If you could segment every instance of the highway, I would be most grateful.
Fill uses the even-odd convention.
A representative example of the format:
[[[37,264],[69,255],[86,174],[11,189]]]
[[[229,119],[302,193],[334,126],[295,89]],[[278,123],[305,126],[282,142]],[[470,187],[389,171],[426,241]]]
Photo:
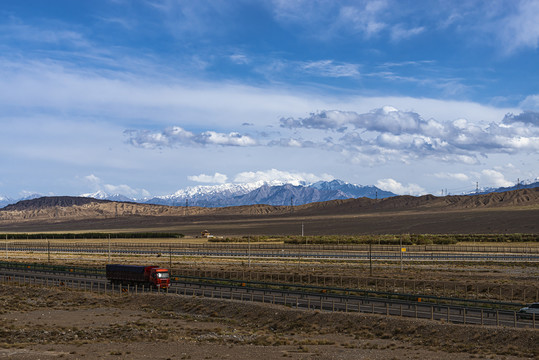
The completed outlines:
[[[457,305],[453,304],[428,302],[418,300],[422,295],[409,295],[416,300],[391,299],[369,296],[356,295],[362,290],[342,289],[340,293],[314,291],[313,287],[304,289],[299,287],[287,289],[291,284],[282,284],[281,289],[275,286],[260,288],[257,283],[243,283],[231,284],[207,281],[211,279],[184,279],[180,277],[173,279],[173,285],[166,291],[160,291],[169,295],[201,296],[205,297],[276,304],[307,310],[314,310],[371,313],[389,316],[397,316],[428,319],[454,323],[476,324],[486,326],[501,326],[537,328],[536,319],[523,319],[513,310],[508,310],[511,304],[499,304],[502,308]],[[0,281],[77,289],[83,291],[133,293],[155,291],[147,287],[135,286],[121,286],[109,284],[102,274],[74,274],[66,272],[45,272],[20,269],[19,270],[0,268]],[[467,301],[462,299],[451,299],[455,302]]]

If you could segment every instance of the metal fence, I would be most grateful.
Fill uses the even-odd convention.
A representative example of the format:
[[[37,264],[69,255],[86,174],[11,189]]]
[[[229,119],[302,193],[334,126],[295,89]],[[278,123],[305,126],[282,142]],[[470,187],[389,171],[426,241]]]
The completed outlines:
[[[327,312],[352,312],[435,320],[450,323],[472,324],[484,326],[500,326],[537,329],[537,323],[535,314],[528,318],[523,317],[515,311],[444,306],[418,302],[414,303],[393,301],[380,302],[379,299],[351,299],[343,297],[320,296],[316,298],[311,294],[298,295],[283,291],[253,291],[249,289],[227,288],[209,289],[186,286],[182,287],[177,287],[164,290],[157,290],[158,293],[198,297],[205,297],[241,301],[260,302],[306,310],[317,310]],[[22,285],[32,284],[38,286],[56,287],[67,290],[87,291],[111,294],[126,295],[147,293],[156,291],[147,286],[141,285],[133,285],[122,286],[92,279],[64,279],[52,276],[26,275],[8,275],[2,274],[0,279],[3,284]]]

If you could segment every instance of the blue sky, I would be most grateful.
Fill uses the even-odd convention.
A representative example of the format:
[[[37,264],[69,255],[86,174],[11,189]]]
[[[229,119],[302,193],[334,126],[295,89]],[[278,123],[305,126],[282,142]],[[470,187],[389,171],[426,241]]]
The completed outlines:
[[[358,184],[377,186],[400,194],[459,193],[479,186],[508,186],[521,179],[535,180],[539,175],[539,0],[481,1],[397,1],[391,0],[337,1],[266,0],[192,1],[170,0],[4,1],[0,10],[0,197],[18,198],[33,193],[48,195],[74,195],[102,190],[138,198],[172,193],[187,186],[281,180],[310,182],[335,178]]]

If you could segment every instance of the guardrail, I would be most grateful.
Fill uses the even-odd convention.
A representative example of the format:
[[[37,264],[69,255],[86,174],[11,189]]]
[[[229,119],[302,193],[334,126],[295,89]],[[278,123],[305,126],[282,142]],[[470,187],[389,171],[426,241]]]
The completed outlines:
[[[537,329],[535,313],[531,318],[523,318],[515,311],[507,311],[496,309],[476,309],[463,307],[445,306],[420,302],[408,303],[396,301],[379,303],[377,299],[322,295],[317,298],[312,298],[313,294],[305,293],[297,293],[280,290],[272,290],[271,295],[262,290],[245,287],[241,288],[221,286],[218,290],[189,287],[169,289],[165,291],[157,291],[162,293],[189,296],[197,296],[235,300],[268,303],[306,310],[315,310],[335,312],[356,312],[405,317],[420,318],[452,323],[475,324],[485,326],[506,326]],[[116,286],[105,281],[64,279],[45,276],[1,275],[0,280],[4,284],[29,284],[50,286],[83,291],[91,291],[122,295],[156,292],[146,286]]]
[[[433,302],[437,304],[453,304],[483,306],[488,306],[492,308],[511,307],[521,307],[525,304],[518,302],[509,302],[473,299],[467,299],[451,297],[443,297],[424,294],[416,294],[382,291],[378,291],[356,288],[346,288],[330,286],[323,286],[287,283],[259,281],[249,281],[243,280],[193,276],[178,274],[170,274],[171,279],[178,281],[182,279],[191,282],[207,284],[224,284],[239,287],[251,287],[271,289],[283,289],[306,292],[318,292],[340,294],[346,294],[346,296],[361,296],[382,297],[388,299],[398,299],[410,301],[422,301]],[[94,268],[56,265],[36,263],[26,263],[8,262],[0,261],[0,268],[15,270],[36,271],[57,274],[63,274],[87,276],[94,276],[105,277],[105,270],[101,268]]]
[[[190,249],[229,250],[295,250],[332,251],[365,252],[371,251],[384,252],[400,252],[401,245],[355,244],[294,244],[234,243],[190,243],[178,242],[172,243],[110,242],[110,246],[116,249],[129,249],[152,250],[160,252],[166,252],[172,250]],[[539,246],[513,246],[457,245],[402,245],[406,247],[408,252],[419,252],[474,253],[496,253],[519,254],[539,254]],[[49,240],[35,241],[10,240],[4,242],[4,248],[25,250],[40,249],[50,249],[54,251],[66,249],[79,249],[83,248],[104,251],[108,251],[109,243],[105,241],[99,242],[70,242]]]

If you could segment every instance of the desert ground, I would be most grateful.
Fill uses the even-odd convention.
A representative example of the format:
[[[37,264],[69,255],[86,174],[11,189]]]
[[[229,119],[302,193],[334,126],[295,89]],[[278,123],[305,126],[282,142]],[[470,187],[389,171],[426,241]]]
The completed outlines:
[[[159,294],[102,294],[61,288],[3,283],[0,287],[0,358],[13,359],[249,359],[484,359],[535,359],[539,357],[539,330],[472,326],[366,314],[308,311],[275,305]],[[155,231],[178,232],[194,238],[206,229],[219,236],[266,235],[299,235],[303,224],[306,235],[404,234],[456,234],[539,233],[539,191],[521,190],[502,194],[462,197],[403,197],[387,200],[352,199],[291,208],[285,207],[260,206],[216,209],[191,209],[70,199],[38,199],[0,210],[0,232]],[[539,267],[537,263],[407,263],[402,270],[393,262],[376,262],[372,276],[366,262],[254,260],[250,267],[246,261],[192,257],[168,258],[156,255],[143,257],[131,256],[112,258],[112,262],[139,264],[152,263],[168,267],[169,261],[173,272],[203,276],[218,273],[238,279],[267,277],[290,282],[321,281],[333,284],[356,284],[369,289],[426,293],[430,294],[523,302],[535,300],[539,283]],[[108,262],[107,255],[52,254],[51,263],[99,267]],[[9,254],[9,261],[46,262],[43,254]]]
[[[346,313],[323,313],[316,311],[302,311],[285,307],[171,295],[109,295],[71,290],[0,284],[0,358],[19,359],[109,359],[113,358],[134,359],[282,359],[471,359],[478,358],[501,359],[530,359],[539,357],[539,331],[530,329],[490,328],[445,324],[435,322]]]

